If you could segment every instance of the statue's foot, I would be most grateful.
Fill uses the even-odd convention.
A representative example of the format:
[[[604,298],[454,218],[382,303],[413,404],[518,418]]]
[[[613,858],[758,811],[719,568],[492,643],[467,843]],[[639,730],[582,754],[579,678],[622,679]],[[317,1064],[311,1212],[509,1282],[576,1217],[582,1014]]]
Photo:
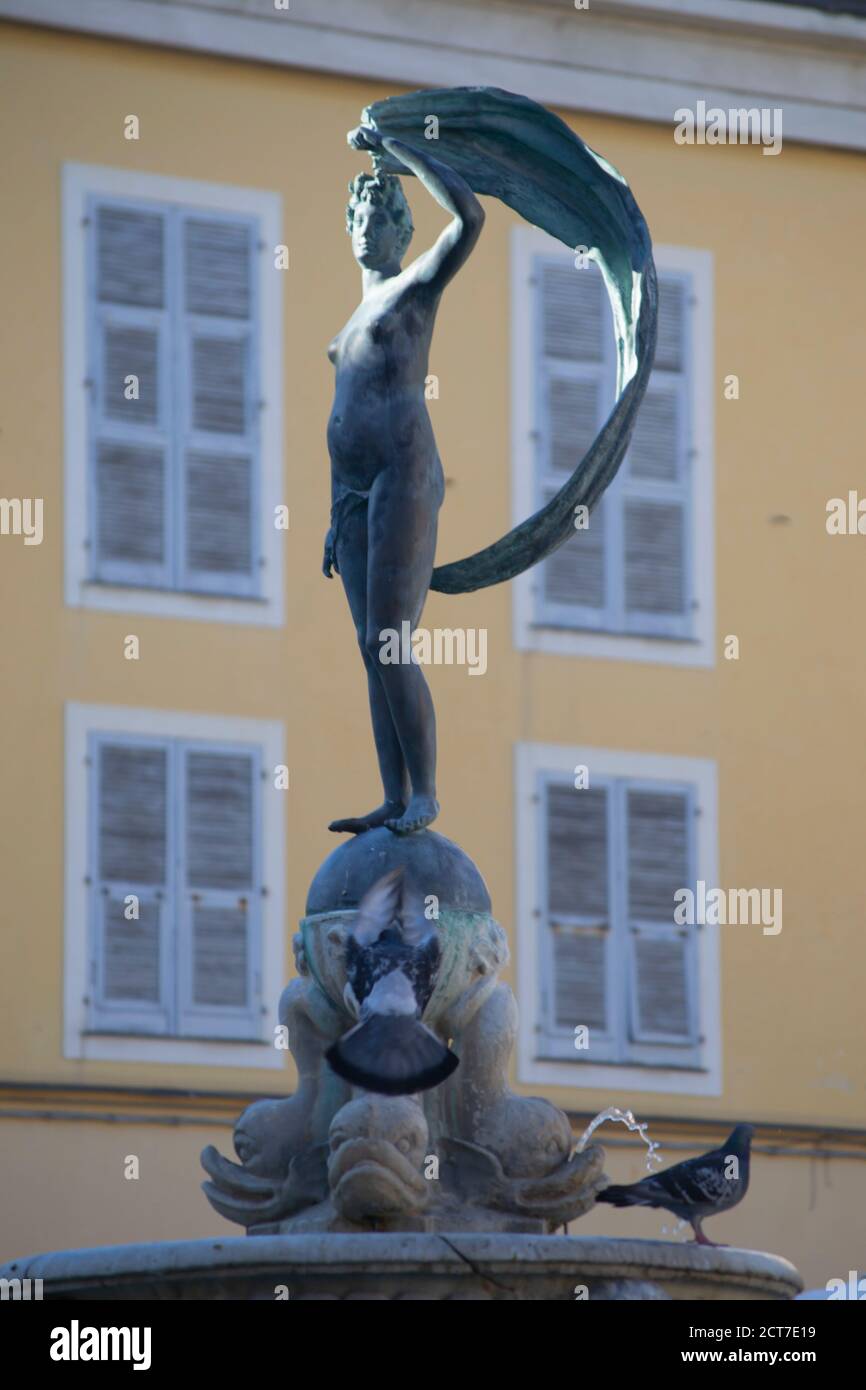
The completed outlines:
[[[345,818],[332,821],[327,828],[331,831],[337,833],[346,833],[359,834],[371,829],[390,824],[392,819],[401,817],[406,809],[404,803],[400,801],[385,801],[382,805],[364,816]]]
[[[416,795],[411,797],[408,805],[402,815],[395,818],[385,819],[384,824],[396,834],[408,834],[422,829],[429,825],[439,814],[439,804],[433,797],[424,795]]]

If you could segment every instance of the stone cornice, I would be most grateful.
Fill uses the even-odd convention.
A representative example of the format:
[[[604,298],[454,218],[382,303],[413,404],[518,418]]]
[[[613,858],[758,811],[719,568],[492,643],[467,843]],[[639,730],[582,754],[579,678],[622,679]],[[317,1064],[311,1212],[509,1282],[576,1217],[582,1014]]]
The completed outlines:
[[[74,0],[0,0],[0,17],[33,24],[242,59],[418,86],[489,84],[516,90],[551,105],[673,125],[673,112],[702,98],[709,107],[783,107],[785,140],[866,150],[866,19],[756,0],[589,0],[589,10],[576,10],[569,0],[368,0],[289,0],[289,10],[276,11],[273,0]]]

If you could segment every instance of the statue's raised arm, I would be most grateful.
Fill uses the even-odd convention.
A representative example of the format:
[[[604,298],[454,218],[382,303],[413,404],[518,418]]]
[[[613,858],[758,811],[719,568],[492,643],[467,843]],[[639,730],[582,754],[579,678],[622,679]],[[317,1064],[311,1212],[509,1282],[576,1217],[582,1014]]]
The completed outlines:
[[[385,151],[402,164],[407,171],[415,174],[421,183],[443,208],[454,218],[443,231],[432,248],[418,257],[405,273],[415,283],[428,285],[434,293],[439,293],[463,265],[473,249],[481,232],[485,217],[483,207],[465,180],[451,168],[424,151],[412,147],[397,139],[385,137],[380,141]]]

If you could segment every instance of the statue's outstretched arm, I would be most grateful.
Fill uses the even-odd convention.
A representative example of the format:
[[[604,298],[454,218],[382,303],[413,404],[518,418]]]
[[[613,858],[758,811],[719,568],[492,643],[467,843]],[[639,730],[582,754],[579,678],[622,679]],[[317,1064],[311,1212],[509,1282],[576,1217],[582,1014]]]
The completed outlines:
[[[391,137],[383,137],[381,142],[384,149],[414,174],[439,204],[452,214],[453,220],[441,234],[432,248],[417,258],[408,271],[413,281],[428,285],[438,293],[463,265],[476,244],[485,219],[483,207],[465,180],[454,170],[428,154]]]

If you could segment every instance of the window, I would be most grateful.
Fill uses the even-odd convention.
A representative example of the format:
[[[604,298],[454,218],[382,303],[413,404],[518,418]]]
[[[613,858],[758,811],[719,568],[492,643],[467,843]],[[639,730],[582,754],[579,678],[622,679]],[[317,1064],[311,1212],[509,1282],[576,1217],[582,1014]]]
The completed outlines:
[[[279,400],[279,320],[270,301],[278,300],[274,256],[279,208],[274,196],[69,165],[65,183],[67,431],[68,474],[67,595],[70,602],[226,620],[276,622],[279,596],[279,550],[275,545],[274,510],[281,485],[279,424],[272,419]]]
[[[674,924],[675,891],[714,879],[715,772],[712,765],[699,760],[525,745],[518,750],[518,835],[534,852],[518,856],[521,989],[532,990],[528,1079],[566,1082],[572,1085],[627,1085],[652,1089],[702,1090],[713,1081],[717,1043],[717,986],[715,978],[713,928]],[[576,1046],[576,1029],[586,1028],[585,1046]]]
[[[68,959],[83,960],[78,998],[70,981],[75,1055],[107,1055],[92,1042],[111,1045],[111,1039],[172,1040],[192,1059],[191,1040],[244,1044],[272,1043],[268,1021],[277,999],[264,1003],[264,982],[279,994],[283,973],[273,974],[274,936],[281,928],[271,904],[279,868],[280,793],[273,786],[273,768],[278,762],[274,727],[232,720],[71,706],[68,718],[69,843],[67,853],[71,943]]]
[[[570,653],[704,664],[712,663],[712,516],[709,347],[709,257],[703,253],[657,247],[659,278],[659,335],[654,367],[628,452],[619,473],[583,527],[534,572],[522,577],[514,596],[517,646]],[[612,323],[601,274],[593,264],[576,270],[572,253],[542,234],[519,229],[514,238],[514,453],[515,513],[521,518],[546,504],[568,477],[604,423],[615,401],[615,347]]]
[[[261,977],[258,922],[262,880],[258,864],[258,805],[261,790],[258,750],[172,741],[133,740],[94,733],[90,750],[92,839],[91,883],[91,1029],[97,1031],[256,1038],[260,1031]]]

